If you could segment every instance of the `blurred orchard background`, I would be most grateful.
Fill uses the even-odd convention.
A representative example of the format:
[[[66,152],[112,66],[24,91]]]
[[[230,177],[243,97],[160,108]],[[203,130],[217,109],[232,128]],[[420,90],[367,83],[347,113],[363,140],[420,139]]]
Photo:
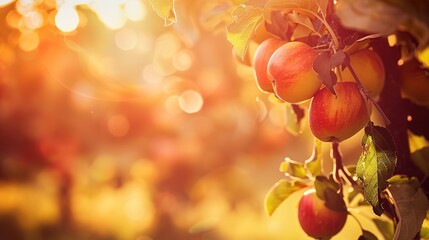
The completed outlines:
[[[278,168],[286,155],[298,161],[305,161],[312,152],[313,138],[304,119],[301,128],[302,134],[296,137],[288,131],[288,112],[284,105],[277,104],[257,88],[251,67],[234,57],[231,45],[226,39],[224,25],[228,18],[222,10],[239,1],[202,1],[181,0],[176,9],[178,22],[168,26],[156,15],[148,1],[132,0],[0,0],[0,238],[7,240],[116,239],[120,240],[211,239],[308,239],[299,227],[296,215],[297,197],[288,199],[272,217],[266,216],[263,206],[264,198],[272,184],[283,177]],[[360,134],[342,145],[345,161],[354,163],[360,154]],[[268,36],[258,32],[252,46],[257,46],[259,34],[261,41]],[[350,231],[357,224],[349,221],[343,231]],[[324,152],[329,157],[328,144]]]

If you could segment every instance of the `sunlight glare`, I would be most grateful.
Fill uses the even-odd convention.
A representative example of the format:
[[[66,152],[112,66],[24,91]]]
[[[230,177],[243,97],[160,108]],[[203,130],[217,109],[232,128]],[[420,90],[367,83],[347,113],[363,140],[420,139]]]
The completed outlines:
[[[143,19],[146,15],[146,9],[142,2],[138,0],[129,0],[125,3],[124,10],[126,15],[129,20],[134,21],[139,21]]]
[[[122,28],[125,24],[127,19],[121,8],[120,2],[118,1],[107,1],[99,0],[97,1],[91,2],[90,6],[97,14],[99,18],[108,28],[113,29],[118,29]]]
[[[73,5],[69,4],[63,4],[59,9],[55,17],[55,24],[58,28],[60,30],[65,33],[70,32],[76,30],[79,24],[79,15],[77,11]]]
[[[0,7],[3,7],[15,1],[13,0],[0,0]]]

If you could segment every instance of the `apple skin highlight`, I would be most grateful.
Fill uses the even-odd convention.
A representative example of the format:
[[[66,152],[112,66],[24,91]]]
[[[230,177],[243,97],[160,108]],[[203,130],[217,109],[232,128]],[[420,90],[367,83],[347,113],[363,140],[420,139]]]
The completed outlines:
[[[362,84],[372,97],[377,98],[375,97],[379,96],[384,87],[385,81],[385,70],[384,65],[379,55],[375,52],[369,49],[362,49],[350,55],[350,63]],[[345,68],[341,73],[343,81],[348,81],[355,82],[355,80],[349,69],[350,68]]]
[[[339,211],[333,210],[325,206],[325,202],[317,196],[314,188],[306,191],[301,199],[300,199],[298,207],[298,216],[299,222],[303,230],[310,236],[314,238],[321,239],[327,239],[337,234],[344,226],[348,215],[347,211]]]
[[[271,57],[268,63],[268,67],[267,69],[268,75],[272,82],[275,94],[281,99],[290,103],[299,103],[309,99],[318,91],[322,84],[313,68],[314,61],[318,55],[315,50],[306,44],[301,42],[288,42],[276,50]]]
[[[333,94],[325,87],[318,91],[314,96],[310,104],[309,113],[309,122],[310,128],[314,136],[324,142],[341,142],[351,137],[364,127],[369,122],[371,109],[369,104],[363,97],[355,83],[351,82],[339,82],[334,87],[336,95]]]
[[[267,92],[274,92],[273,88],[272,83],[267,74],[267,68],[268,62],[273,53],[286,42],[275,38],[269,38],[261,43],[256,50],[253,60],[252,64],[254,68],[254,74],[258,85],[261,90]]]

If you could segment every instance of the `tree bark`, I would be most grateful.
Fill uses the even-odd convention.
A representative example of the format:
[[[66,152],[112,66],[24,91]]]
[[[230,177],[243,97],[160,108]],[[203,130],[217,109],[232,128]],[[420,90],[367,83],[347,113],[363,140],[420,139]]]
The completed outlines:
[[[421,180],[425,175],[411,162],[411,158],[408,137],[408,123],[407,119],[409,110],[409,106],[408,102],[402,98],[400,93],[399,74],[397,62],[400,58],[400,48],[396,46],[390,47],[386,38],[380,38],[373,41],[372,46],[379,55],[384,63],[386,75],[386,79],[384,88],[380,96],[379,104],[382,109],[391,122],[391,124],[386,127],[391,133],[395,143],[397,152],[397,163],[395,171],[395,174],[404,174],[410,176],[415,176]]]

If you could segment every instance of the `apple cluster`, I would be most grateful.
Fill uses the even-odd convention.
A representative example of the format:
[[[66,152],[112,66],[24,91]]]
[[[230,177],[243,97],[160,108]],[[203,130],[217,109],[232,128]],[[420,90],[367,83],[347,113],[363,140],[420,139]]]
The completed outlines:
[[[340,142],[351,137],[366,125],[370,119],[371,106],[356,83],[353,75],[347,67],[340,71],[340,81],[334,85],[335,94],[323,85],[313,67],[313,63],[319,54],[314,48],[303,42],[294,41],[290,42],[274,38],[269,38],[262,42],[256,50],[253,60],[254,73],[258,85],[262,91],[272,93],[285,102],[295,104],[311,101],[309,109],[309,125],[314,136],[322,141],[329,142]],[[383,64],[379,56],[372,50],[365,48],[350,54],[350,63],[355,71],[358,78],[371,97],[376,98],[381,92],[384,86],[385,72]]]

